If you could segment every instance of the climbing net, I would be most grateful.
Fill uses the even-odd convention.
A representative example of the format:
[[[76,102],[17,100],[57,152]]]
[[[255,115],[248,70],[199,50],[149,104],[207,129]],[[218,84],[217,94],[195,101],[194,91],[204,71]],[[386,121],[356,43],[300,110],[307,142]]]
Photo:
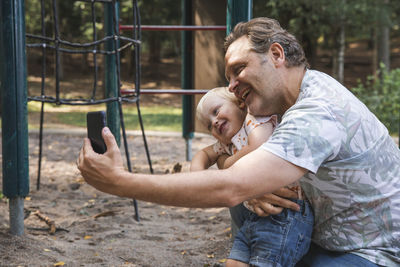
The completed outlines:
[[[90,3],[91,13],[92,42],[80,43],[70,42],[61,38],[59,21],[57,0],[51,0],[52,11],[51,12],[53,30],[51,36],[46,33],[45,16],[46,18],[45,4],[45,0],[41,0],[41,34],[26,34],[28,48],[34,48],[41,49],[41,91],[40,95],[32,96],[28,95],[28,101],[37,101],[41,102],[39,141],[39,158],[38,169],[37,188],[39,191],[40,185],[40,178],[42,151],[44,107],[44,103],[53,103],[57,105],[91,105],[118,102],[119,117],[123,138],[128,170],[132,172],[124,122],[122,103],[125,102],[136,103],[138,118],[142,132],[143,141],[150,170],[153,173],[152,167],[141,115],[139,102],[140,98],[140,78],[141,70],[140,61],[141,29],[139,8],[136,0],[132,0],[133,12],[133,20],[132,24],[133,28],[131,37],[122,36],[119,32],[118,15],[118,9],[117,5],[121,1],[113,0],[76,0],[79,2],[86,2]],[[60,65],[61,53],[80,54],[92,54],[93,58],[93,85],[89,98],[80,97],[74,98],[69,98],[63,97],[60,79]],[[108,56],[113,62],[107,62],[115,68],[116,78],[116,92],[108,92],[107,97],[101,98],[97,97],[99,74],[99,64],[98,55]],[[131,94],[121,94],[121,81],[120,56],[122,51],[133,47],[134,53],[134,61],[135,71],[134,75],[135,89]],[[54,73],[55,77],[55,96],[46,95],[46,54],[48,50],[54,50],[55,69]],[[96,25],[96,4],[102,4],[104,9],[112,13],[109,30],[105,33],[103,38],[98,39],[98,33]],[[136,200],[134,200],[135,214],[135,218],[139,220],[137,205]]]

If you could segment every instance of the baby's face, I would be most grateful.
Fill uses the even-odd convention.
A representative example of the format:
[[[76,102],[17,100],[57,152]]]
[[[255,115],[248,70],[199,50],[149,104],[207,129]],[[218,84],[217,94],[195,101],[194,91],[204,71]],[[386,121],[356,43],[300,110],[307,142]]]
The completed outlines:
[[[220,96],[214,94],[206,98],[203,104],[204,108],[203,109],[205,113],[202,117],[204,118],[204,124],[214,137],[221,142],[225,144],[231,144],[231,139],[241,128],[246,115],[245,110],[241,109],[234,103]]]

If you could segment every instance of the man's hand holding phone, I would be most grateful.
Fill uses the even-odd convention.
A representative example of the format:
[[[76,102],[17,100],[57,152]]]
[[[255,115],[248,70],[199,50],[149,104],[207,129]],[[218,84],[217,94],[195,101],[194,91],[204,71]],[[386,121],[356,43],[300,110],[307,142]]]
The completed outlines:
[[[77,166],[86,182],[101,191],[117,195],[124,194],[121,192],[116,192],[114,187],[122,181],[124,170],[123,162],[119,148],[113,135],[108,127],[104,127],[101,132],[107,149],[104,154],[99,154],[94,151],[89,138],[85,138],[84,143],[79,155],[77,162]]]
[[[85,138],[84,143],[79,155],[77,162],[77,166],[87,183],[104,192],[110,193],[118,195],[113,189],[113,185],[117,185],[124,170],[123,162],[119,148],[113,135],[107,126],[105,127],[105,112],[98,112],[94,114],[88,114],[88,138]],[[118,178],[118,182],[114,180]]]

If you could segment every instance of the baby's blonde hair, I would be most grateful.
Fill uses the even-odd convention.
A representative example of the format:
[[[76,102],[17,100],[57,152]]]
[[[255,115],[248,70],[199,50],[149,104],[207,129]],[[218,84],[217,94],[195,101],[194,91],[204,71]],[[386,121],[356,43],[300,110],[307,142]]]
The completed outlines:
[[[205,111],[204,108],[204,104],[205,100],[209,97],[212,97],[213,95],[218,96],[229,101],[230,101],[239,107],[239,101],[235,96],[233,93],[229,92],[228,87],[218,87],[210,90],[201,98],[197,106],[196,112],[196,116],[199,121],[204,125],[206,124],[206,120],[204,116]]]

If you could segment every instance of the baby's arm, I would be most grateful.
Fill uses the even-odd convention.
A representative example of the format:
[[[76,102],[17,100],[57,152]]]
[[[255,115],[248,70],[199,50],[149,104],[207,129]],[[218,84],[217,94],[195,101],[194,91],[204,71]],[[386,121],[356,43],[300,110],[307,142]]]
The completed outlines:
[[[239,151],[233,155],[227,158],[226,159],[223,166],[226,168],[230,167],[232,165],[239,159],[257,148],[267,141],[272,134],[273,130],[273,126],[272,122],[268,122],[263,124],[262,124],[252,130],[248,136],[248,145],[245,146]]]
[[[217,154],[214,150],[212,145],[211,145],[204,148],[195,154],[195,155],[192,159],[190,169],[190,171],[196,171],[208,169],[210,167],[214,164],[215,164],[219,156]]]

